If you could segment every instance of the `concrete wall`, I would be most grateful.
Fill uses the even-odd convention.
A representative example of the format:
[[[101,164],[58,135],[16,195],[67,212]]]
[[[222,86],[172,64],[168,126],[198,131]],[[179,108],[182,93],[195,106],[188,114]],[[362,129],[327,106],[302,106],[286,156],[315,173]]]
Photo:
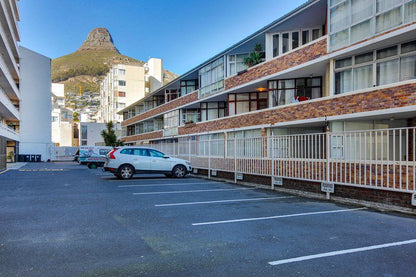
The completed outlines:
[[[104,123],[99,123],[81,122],[80,125],[80,144],[78,145],[83,145],[82,142],[85,141],[87,142],[84,145],[92,146],[99,145],[104,145],[104,140],[102,136],[101,135],[101,131],[106,129],[106,124]],[[83,137],[82,129],[85,125],[87,129],[87,138]]]
[[[20,129],[21,138],[20,147],[20,154],[38,154],[42,155],[42,160],[45,161],[52,158],[53,152],[51,138],[51,62],[50,58],[43,56],[24,47],[19,47],[21,56],[20,65],[20,72],[21,76],[20,85],[21,98],[20,107],[20,116],[21,114]]]

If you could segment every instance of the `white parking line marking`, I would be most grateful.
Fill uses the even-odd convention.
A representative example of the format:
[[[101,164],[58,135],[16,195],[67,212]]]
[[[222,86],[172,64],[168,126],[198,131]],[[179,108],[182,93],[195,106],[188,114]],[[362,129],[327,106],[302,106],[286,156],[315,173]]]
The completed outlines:
[[[220,189],[204,190],[200,190],[182,191],[177,191],[159,192],[151,192],[137,193],[133,193],[133,195],[142,195],[161,194],[167,194],[186,193],[190,193],[203,192],[222,191],[226,191],[245,190],[254,190],[257,188],[240,188],[236,189]]]
[[[120,188],[135,187],[144,187],[161,186],[178,186],[189,185],[204,184],[208,184],[206,183],[202,183],[198,182],[200,183],[179,183],[161,184],[155,184],[149,185],[151,184],[134,185],[121,185],[117,186]],[[207,183],[210,184],[212,183]]]
[[[413,240],[408,240],[404,241],[389,243],[364,247],[349,249],[318,254],[298,257],[294,258],[280,260],[269,262],[270,265],[278,265],[308,260],[320,258],[347,254],[351,253],[367,251],[384,248],[399,246],[403,245],[416,243],[416,239],[411,239]]]
[[[257,198],[242,199],[222,200],[213,201],[193,202],[178,203],[166,204],[157,204],[154,206],[159,207],[177,206],[188,205],[209,204],[214,203],[221,203],[236,202],[255,201],[265,200],[278,199],[294,198],[296,196],[283,196],[281,197],[277,197]]]
[[[332,210],[316,212],[303,213],[293,214],[274,216],[267,217],[249,218],[242,219],[228,220],[216,221],[210,222],[194,223],[192,224],[193,226],[206,225],[221,224],[228,223],[243,222],[248,221],[267,220],[272,219],[285,218],[303,216],[311,215],[324,214],[334,213],[347,212],[361,210],[368,209],[364,207],[364,208],[347,209],[337,210]]]
[[[110,180],[107,181],[111,182],[137,182],[148,182],[149,180],[149,179],[132,179],[126,180],[117,179],[114,179]],[[172,179],[166,178],[167,179],[160,178],[156,178],[158,179],[150,179],[151,182],[159,182],[166,183],[172,182]],[[220,182],[211,181],[208,181],[204,182],[200,182],[203,183],[209,182],[212,183],[222,183]],[[186,181],[192,182],[199,181],[197,180],[189,179]],[[181,181],[181,183],[188,183],[185,181]]]

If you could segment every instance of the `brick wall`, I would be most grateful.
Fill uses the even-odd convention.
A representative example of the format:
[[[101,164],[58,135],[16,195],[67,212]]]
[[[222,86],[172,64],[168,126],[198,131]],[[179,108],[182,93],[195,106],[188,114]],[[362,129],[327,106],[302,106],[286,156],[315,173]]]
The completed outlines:
[[[317,42],[288,54],[277,58],[263,64],[248,69],[245,73],[231,77],[225,80],[225,88],[226,90],[258,79],[287,69],[304,63],[318,58],[326,54],[327,41],[326,39],[322,39]]]
[[[125,137],[122,138],[121,141],[126,142],[133,142],[141,140],[148,140],[163,137],[163,131],[156,131],[154,132],[148,133],[137,135],[136,135]]]
[[[335,185],[334,193],[331,196],[354,200],[370,202],[377,204],[382,204],[404,208],[409,209],[415,213],[416,211],[415,207],[411,205],[411,194],[403,192],[386,191],[342,185]],[[283,179],[283,186],[277,186],[276,189],[279,190],[279,188],[296,191],[307,192],[324,195],[326,194],[321,191],[321,182],[306,181],[289,179]],[[271,177],[245,174],[243,176],[243,182],[261,185],[271,186]],[[217,176],[213,177],[230,180],[234,180],[234,176],[233,173],[227,172],[217,171]],[[198,169],[198,175],[207,176],[209,170],[203,169]]]
[[[173,110],[180,106],[196,101],[198,98],[198,91],[192,93],[176,99],[174,100],[159,106],[153,109],[135,116],[122,122],[121,125],[124,127],[145,119],[156,115],[162,113]]]
[[[309,102],[305,101],[297,104],[243,115],[206,122],[202,122],[187,128],[179,127],[179,135],[192,134],[204,132],[237,128],[266,124],[273,124],[282,122],[286,122],[331,116],[351,114],[355,113],[388,109],[416,105],[416,83],[403,85],[356,94],[343,96],[319,101]]]

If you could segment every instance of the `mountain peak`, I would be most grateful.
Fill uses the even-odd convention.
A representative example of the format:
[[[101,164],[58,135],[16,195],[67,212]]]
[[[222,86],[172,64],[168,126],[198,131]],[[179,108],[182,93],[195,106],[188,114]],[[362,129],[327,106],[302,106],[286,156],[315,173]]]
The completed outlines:
[[[87,38],[82,44],[78,51],[93,50],[107,50],[119,52],[116,47],[115,47],[111,36],[109,32],[106,28],[96,28],[94,29],[89,33]]]

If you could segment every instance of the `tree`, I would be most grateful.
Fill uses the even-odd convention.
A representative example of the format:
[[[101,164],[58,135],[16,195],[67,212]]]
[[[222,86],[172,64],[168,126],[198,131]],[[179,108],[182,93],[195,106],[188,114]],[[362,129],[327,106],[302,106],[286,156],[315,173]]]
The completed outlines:
[[[79,122],[79,113],[78,112],[74,112],[73,115],[73,121],[75,122]]]
[[[101,135],[103,138],[106,146],[110,146],[114,147],[117,146],[121,146],[125,144],[119,140],[117,140],[117,137],[115,133],[113,121],[112,123],[111,121],[106,124],[107,129],[106,130],[102,130]]]

